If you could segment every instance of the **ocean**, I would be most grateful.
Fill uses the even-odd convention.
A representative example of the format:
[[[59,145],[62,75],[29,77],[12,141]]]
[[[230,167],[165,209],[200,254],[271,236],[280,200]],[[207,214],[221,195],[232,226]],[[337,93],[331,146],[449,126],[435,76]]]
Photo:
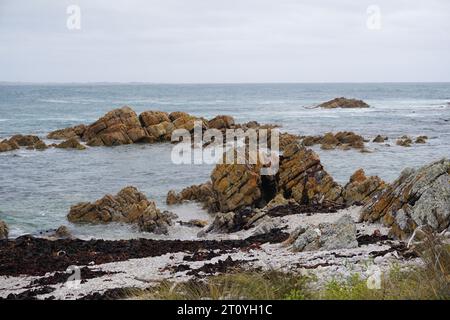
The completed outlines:
[[[417,167],[450,155],[450,83],[399,83],[349,84],[191,84],[168,85],[158,84],[66,84],[62,85],[0,84],[0,140],[15,134],[34,134],[44,138],[49,131],[74,125],[91,123],[110,110],[128,104],[138,113],[147,110],[182,111],[208,118],[221,114],[232,115],[237,122],[255,121],[281,125],[281,131],[305,135],[313,135],[331,131],[352,131],[371,139],[379,134],[388,136],[390,145],[366,143],[372,153],[361,153],[355,150],[339,150],[325,151],[315,147],[326,170],[342,185],[356,169],[362,168],[370,175],[377,175],[391,183],[405,167]],[[164,198],[170,189],[180,190],[184,187],[208,181],[213,165],[174,165],[170,159],[172,144],[136,145],[90,148],[84,151],[72,151],[51,148],[45,151],[20,150],[12,152],[0,153],[0,218],[9,224],[12,237],[68,225],[76,237],[87,238],[123,239],[137,237],[195,239],[195,232],[190,228],[175,225],[167,236],[139,233],[133,226],[117,224],[103,225],[71,225],[66,218],[70,206],[79,202],[96,200],[107,193],[115,193],[127,185],[133,185],[157,202],[158,207],[176,212],[182,221],[194,218],[209,219],[213,218],[193,203],[167,208]],[[309,108],[320,103],[341,96],[362,99],[372,106],[368,109],[342,109],[326,110]],[[430,138],[426,144],[415,144],[408,148],[395,146],[395,139],[403,135],[417,136],[426,135]]]

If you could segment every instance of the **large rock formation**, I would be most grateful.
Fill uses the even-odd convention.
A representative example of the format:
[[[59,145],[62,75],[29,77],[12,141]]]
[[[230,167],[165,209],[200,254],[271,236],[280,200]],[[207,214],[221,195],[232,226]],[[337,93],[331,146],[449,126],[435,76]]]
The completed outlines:
[[[212,188],[218,203],[219,211],[224,212],[232,211],[247,206],[251,206],[261,199],[262,194],[261,187],[261,183],[260,166],[249,164],[218,164],[211,174]]]
[[[219,115],[214,118],[210,120],[209,119],[208,126],[209,128],[213,128],[221,130],[224,129],[228,129],[234,126],[235,124],[234,118],[230,116],[224,115]]]
[[[278,187],[284,194],[285,198],[292,198],[301,204],[307,204],[322,203],[323,201],[342,202],[341,195],[342,187],[338,185],[328,173],[324,169],[317,154],[311,150],[299,145],[298,143],[292,143],[286,147],[280,162]]]
[[[366,177],[365,173],[363,169],[359,169],[351,176],[349,182],[345,186],[342,193],[342,196],[346,205],[361,204],[365,204],[371,200],[377,194],[386,188],[385,182],[378,177],[374,176]]]
[[[137,114],[128,106],[121,107],[123,108],[113,110],[109,112],[92,124],[87,127],[83,135],[83,140],[87,141],[87,144],[91,146],[109,146],[127,144],[143,141],[148,137],[138,118]]]
[[[374,198],[363,208],[361,216],[363,220],[373,221],[382,220],[386,225],[391,227],[390,231],[392,235],[402,239],[407,238],[417,226],[427,226],[436,232],[440,232],[449,228],[450,222],[450,160],[446,159],[442,159],[415,170],[411,169],[405,169],[397,179],[382,192],[379,196]]]
[[[343,97],[339,97],[323,103],[317,106],[319,107],[328,109],[341,108],[369,108],[368,104],[361,100],[353,99],[348,99]]]
[[[8,239],[9,229],[7,225],[4,221],[0,220],[0,240],[3,239]]]
[[[287,241],[288,244],[293,242],[293,251],[300,251],[331,250],[355,248],[359,245],[356,239],[356,226],[350,215],[345,214],[333,223],[322,223],[317,226],[308,225],[299,227],[294,230]]]
[[[148,200],[145,195],[140,192],[134,187],[128,186],[120,191],[114,196],[109,194],[98,200],[93,203],[85,202],[77,204],[71,207],[68,217],[69,221],[74,222],[100,223],[115,222],[136,223],[141,231],[160,233],[168,233],[168,226],[172,224],[173,214],[166,212],[162,212],[156,208],[156,204],[152,201]]]

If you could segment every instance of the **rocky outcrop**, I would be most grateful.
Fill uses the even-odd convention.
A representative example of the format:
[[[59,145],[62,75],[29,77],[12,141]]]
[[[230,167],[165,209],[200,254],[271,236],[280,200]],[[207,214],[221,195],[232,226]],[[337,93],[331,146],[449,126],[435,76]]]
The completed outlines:
[[[196,201],[202,203],[205,209],[206,209],[210,212],[218,212],[218,205],[213,191],[211,182],[201,184],[197,185],[193,185],[184,189],[178,193],[174,190],[169,191],[166,198],[166,204],[171,205],[182,203],[184,201]]]
[[[330,250],[347,249],[358,247],[358,243],[356,239],[356,226],[350,215],[347,214],[340,217],[336,222],[330,223],[322,223],[317,226],[310,225],[297,227],[291,234],[286,243],[293,243],[293,251],[300,251]]]
[[[419,136],[415,139],[415,143],[418,144],[425,144],[427,141],[428,137],[426,136]]]
[[[251,206],[261,199],[262,194],[261,187],[261,182],[260,167],[252,164],[218,164],[213,171],[211,175],[212,189],[218,204],[219,211],[224,212],[232,211],[247,206]]]
[[[351,176],[349,182],[345,186],[342,193],[342,196],[346,205],[361,204],[365,204],[371,200],[375,196],[379,193],[386,188],[385,182],[378,177],[374,176],[366,177],[365,173],[363,169],[359,169]]]
[[[377,143],[384,143],[387,139],[388,141],[388,137],[384,137],[380,135],[377,135],[373,140],[372,142]]]
[[[81,139],[86,129],[85,125],[81,124],[76,126],[62,129],[60,129],[50,132],[47,136],[48,139],[63,140],[71,139],[74,138]]]
[[[364,138],[361,136],[352,132],[342,131],[344,132],[338,132],[334,134],[330,132],[326,133],[322,136],[305,136],[301,138],[302,145],[307,146],[312,146],[317,144],[321,144],[321,149],[326,150],[330,150],[338,148],[343,150],[347,150],[351,148],[358,149],[364,149]]]
[[[19,149],[19,145],[13,141],[10,141],[6,139],[1,141],[0,142],[0,152],[4,152],[11,151]]]
[[[73,222],[100,223],[115,222],[136,223],[141,231],[167,234],[168,230],[168,226],[171,225],[174,215],[168,212],[161,212],[156,206],[155,202],[148,200],[145,195],[140,192],[134,187],[129,186],[121,190],[114,196],[109,194],[98,200],[93,203],[84,202],[72,206],[68,215],[69,221]]]
[[[98,120],[87,127],[83,135],[83,140],[86,141],[89,146],[110,146],[127,144],[144,141],[147,137],[146,131],[142,127],[136,113],[129,106],[124,106],[124,107],[110,111]]]
[[[318,105],[318,107],[323,108],[329,109],[340,108],[369,108],[368,104],[361,100],[353,99],[349,99],[342,97],[338,98],[336,98]]]
[[[400,146],[406,147],[410,147],[412,143],[412,139],[410,137],[406,136],[403,136],[398,139],[397,138],[396,144]]]
[[[30,149],[43,150],[49,147],[38,137],[33,135],[23,135],[19,134],[13,136],[9,139],[6,139],[0,142],[0,152],[10,151],[15,150],[20,148],[18,147],[26,147],[26,149]]]
[[[450,222],[450,160],[446,159],[442,159],[415,170],[411,169],[405,169],[398,178],[390,185],[378,196],[373,199],[362,209],[361,220],[372,221],[381,220],[386,225],[391,227],[390,231],[391,235],[403,239],[407,238],[414,230],[418,226],[427,226],[436,232],[440,232],[449,228]]]
[[[234,118],[230,116],[224,115],[220,115],[208,121],[208,126],[209,128],[213,128],[221,130],[224,129],[228,129],[234,126],[235,124]]]
[[[321,164],[319,156],[314,152],[296,143],[292,143],[286,147],[280,162],[278,186],[278,189],[281,190],[286,198],[293,198],[300,204],[307,204],[322,203],[323,201],[342,202],[341,195],[342,187],[337,184],[330,175],[326,172]]]
[[[4,221],[0,220],[0,240],[3,239],[8,239],[9,229],[7,225]]]
[[[55,145],[56,148],[68,149],[72,149],[83,150],[87,148],[79,142],[77,138],[73,137]]]

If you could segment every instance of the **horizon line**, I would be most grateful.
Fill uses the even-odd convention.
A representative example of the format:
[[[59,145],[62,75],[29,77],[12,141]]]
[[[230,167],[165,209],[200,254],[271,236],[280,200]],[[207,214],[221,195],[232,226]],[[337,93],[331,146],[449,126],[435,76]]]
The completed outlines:
[[[0,81],[0,85],[261,85],[270,84],[274,85],[279,84],[434,84],[448,84],[450,81],[340,81],[334,82],[318,81],[308,82],[304,81],[294,82],[242,82],[158,82],[136,81],[130,81],[126,82],[118,81],[109,81],[65,82],[52,81],[46,82],[22,81]]]

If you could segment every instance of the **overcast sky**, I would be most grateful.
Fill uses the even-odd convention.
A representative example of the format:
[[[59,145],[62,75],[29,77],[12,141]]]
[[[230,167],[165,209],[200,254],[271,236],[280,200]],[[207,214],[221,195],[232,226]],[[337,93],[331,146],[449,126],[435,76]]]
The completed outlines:
[[[0,81],[47,82],[155,82],[163,83],[248,82],[349,82],[450,81],[450,1],[446,0],[306,0],[120,0],[0,0]],[[81,29],[70,30],[67,26],[67,6],[77,4],[81,11]],[[367,8],[371,5],[377,5],[381,14],[381,29],[367,28],[368,17]]]

